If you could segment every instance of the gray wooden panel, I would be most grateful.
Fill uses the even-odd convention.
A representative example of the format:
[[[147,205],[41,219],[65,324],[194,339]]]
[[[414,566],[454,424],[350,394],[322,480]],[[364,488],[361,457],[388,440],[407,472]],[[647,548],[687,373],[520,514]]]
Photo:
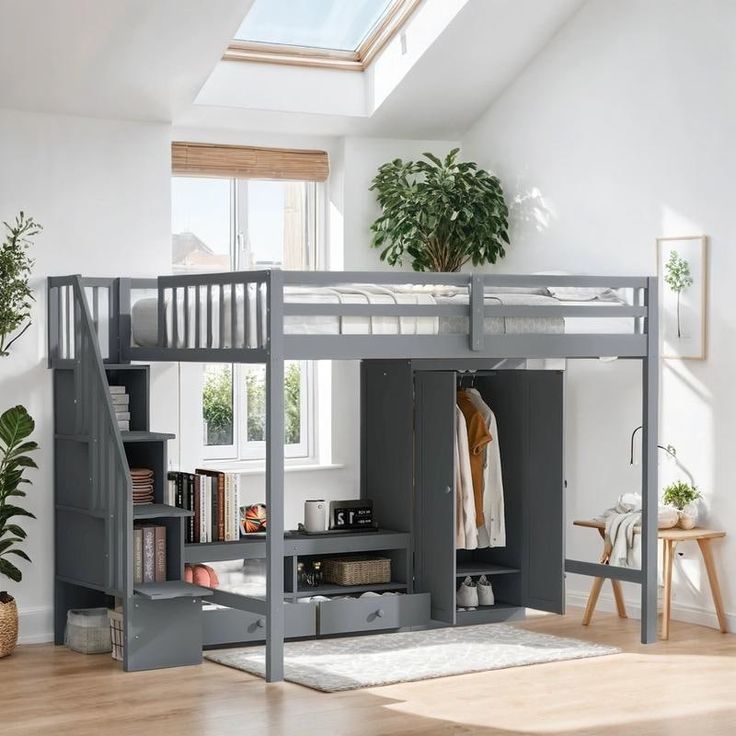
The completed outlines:
[[[412,497],[413,483],[413,426],[414,418],[412,374],[410,361],[367,362],[361,364],[361,496],[373,500],[374,518],[380,527],[405,532],[411,532],[413,509]]]
[[[202,662],[202,608],[201,599],[188,597],[159,600],[149,600],[139,595],[126,600],[125,613],[125,652],[124,667],[126,671],[135,671],[198,664]]]
[[[455,622],[455,541],[454,537],[455,519],[454,437],[455,415],[455,374],[451,372],[428,372],[417,374],[415,379],[416,401],[416,446],[415,450],[417,518],[416,591],[431,593],[433,619],[451,624]]]
[[[528,442],[524,508],[525,561],[523,580],[523,603],[528,607],[556,613],[564,613],[564,547],[563,440],[564,436],[563,417],[563,374],[556,371],[527,371],[522,375],[528,391]]]

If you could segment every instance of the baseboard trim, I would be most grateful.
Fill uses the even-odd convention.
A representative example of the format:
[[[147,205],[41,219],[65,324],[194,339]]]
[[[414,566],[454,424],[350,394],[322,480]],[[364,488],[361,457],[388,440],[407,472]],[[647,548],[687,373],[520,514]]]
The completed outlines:
[[[37,608],[26,608],[19,610],[19,644],[32,644],[52,642],[54,640],[53,625],[53,607],[39,607]]]
[[[719,627],[717,617],[714,610],[683,604],[679,604],[674,600],[671,615],[672,620],[718,629]],[[566,595],[566,601],[569,606],[584,608],[587,602],[588,594],[584,592],[568,591]],[[616,612],[615,601],[611,593],[602,593],[599,598],[596,610],[607,612]],[[627,598],[625,602],[629,618],[640,619],[641,607],[639,600]],[[730,632],[736,631],[736,614],[728,613],[726,615]],[[659,609],[661,612],[661,601]]]

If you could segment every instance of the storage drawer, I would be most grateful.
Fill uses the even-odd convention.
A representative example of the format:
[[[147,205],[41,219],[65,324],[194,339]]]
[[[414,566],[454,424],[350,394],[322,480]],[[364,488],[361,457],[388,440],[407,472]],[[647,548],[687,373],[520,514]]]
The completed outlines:
[[[319,634],[325,635],[365,631],[375,631],[428,624],[430,619],[430,593],[399,595],[327,601],[319,603]]]
[[[203,610],[203,642],[205,646],[216,646],[234,643],[264,641],[266,634],[266,621],[265,617],[255,613],[226,608]],[[316,605],[308,602],[303,604],[285,604],[285,629],[287,638],[311,637],[316,635]]]

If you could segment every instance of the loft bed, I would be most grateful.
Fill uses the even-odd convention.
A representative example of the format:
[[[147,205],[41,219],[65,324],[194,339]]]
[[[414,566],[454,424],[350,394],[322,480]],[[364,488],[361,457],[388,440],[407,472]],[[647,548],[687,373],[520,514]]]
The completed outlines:
[[[57,453],[70,436],[90,442],[90,473],[83,499],[57,506],[57,609],[82,604],[77,586],[120,598],[125,612],[143,608],[125,626],[129,658],[143,627],[189,614],[175,608],[179,599],[209,600],[255,612],[266,629],[266,677],[269,682],[283,680],[283,649],[285,633],[284,574],[284,424],[283,384],[285,360],[414,360],[437,366],[461,364],[467,369],[516,365],[531,359],[572,359],[613,358],[639,360],[642,365],[642,568],[635,570],[565,558],[565,572],[636,582],[641,585],[641,641],[656,641],[657,527],[658,304],[655,277],[387,273],[383,272],[287,272],[273,270],[134,278],[51,277],[48,281],[49,366],[61,377],[55,383]],[[242,603],[234,594],[179,584],[168,591],[147,591],[133,585],[130,545],[134,518],[131,481],[126,458],[126,444],[138,438],[118,430],[108,386],[109,374],[140,361],[258,363],[266,365],[266,501],[270,518],[266,538],[256,545],[267,560],[265,598]],[[77,517],[65,517],[80,506],[105,521],[96,533],[105,561],[73,563],[74,552],[60,544],[58,529]],[[184,553],[169,560],[174,578],[182,578]],[[152,666],[145,655],[136,663],[126,660],[126,670]],[[170,609],[148,608],[148,599],[169,600]],[[63,404],[66,395],[74,396],[73,407]],[[61,623],[57,611],[57,642]]]

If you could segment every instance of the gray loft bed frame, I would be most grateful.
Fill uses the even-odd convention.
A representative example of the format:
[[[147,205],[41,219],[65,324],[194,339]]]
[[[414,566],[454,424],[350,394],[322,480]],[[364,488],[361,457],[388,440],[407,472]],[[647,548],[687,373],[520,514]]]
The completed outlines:
[[[639,583],[641,587],[641,642],[650,643],[657,639],[657,522],[658,312],[656,277],[559,276],[361,272],[286,272],[274,270],[207,274],[163,276],[154,279],[51,277],[48,281],[49,367],[75,369],[91,408],[97,433],[92,464],[110,482],[95,491],[100,512],[115,522],[107,537],[106,582],[99,589],[122,598],[125,606],[133,605],[132,571],[127,550],[132,531],[131,481],[107,386],[105,365],[137,361],[259,363],[266,365],[266,503],[270,514],[265,546],[267,561],[267,593],[265,602],[255,601],[252,610],[266,614],[266,678],[270,682],[283,680],[284,612],[283,567],[284,549],[284,410],[283,399],[284,361],[288,359],[419,359],[462,360],[471,365],[496,365],[507,359],[557,358],[584,359],[612,356],[642,361],[642,569],[634,570],[566,558],[566,572]],[[290,303],[284,299],[284,287],[335,287],[356,284],[403,284],[451,286],[469,290],[467,305],[401,304]],[[284,317],[314,315],[341,317],[468,317],[467,334],[411,335],[284,334]],[[634,295],[631,305],[486,305],[483,290],[498,287],[545,287],[549,286],[630,289]],[[633,334],[483,334],[485,317],[561,317],[632,318]],[[158,301],[158,346],[139,347],[132,345],[131,314],[132,295],[138,290],[155,290]],[[246,347],[249,303],[247,289],[256,289],[256,344]],[[215,320],[213,295],[218,295],[219,319]],[[243,339],[236,340],[238,320],[243,324]],[[172,310],[170,335],[167,330],[167,305]],[[232,325],[230,340],[225,339],[226,322]],[[194,304],[195,324],[191,324],[190,305]],[[226,294],[230,294],[230,305],[226,314]],[[239,306],[237,294],[246,294]],[[127,629],[128,639],[138,635]]]

